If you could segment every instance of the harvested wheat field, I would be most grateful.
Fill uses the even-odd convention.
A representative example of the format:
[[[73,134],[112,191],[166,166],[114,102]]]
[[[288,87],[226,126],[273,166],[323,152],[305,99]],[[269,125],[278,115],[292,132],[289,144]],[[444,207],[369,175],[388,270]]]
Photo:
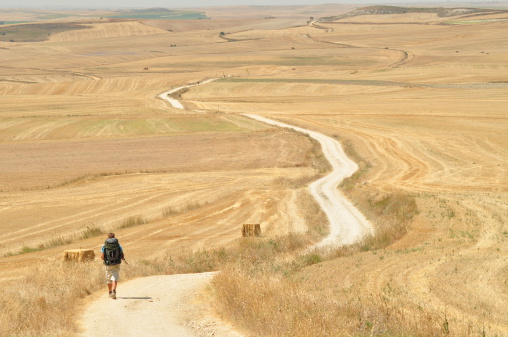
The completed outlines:
[[[263,8],[224,8],[220,18],[208,20],[82,19],[56,33],[40,41],[0,42],[0,336],[67,336],[80,334],[79,315],[86,303],[104,289],[101,263],[62,264],[61,255],[67,249],[94,249],[97,257],[106,232],[116,232],[131,266],[124,269],[124,278],[221,270],[195,305],[231,324],[237,332],[247,336],[508,336],[508,78],[507,10],[438,9],[416,10],[377,6],[365,8],[316,6],[279,9],[281,18],[267,18]],[[307,248],[327,235],[327,220],[306,187],[331,170],[317,142],[306,135],[249,118],[245,114],[254,114],[336,138],[360,169],[338,187],[372,224],[374,235],[350,246],[311,251]],[[260,223],[261,238],[241,238],[242,224]],[[171,94],[185,109],[176,109],[157,95],[182,86],[190,86]],[[191,327],[198,336],[204,328],[197,323]]]

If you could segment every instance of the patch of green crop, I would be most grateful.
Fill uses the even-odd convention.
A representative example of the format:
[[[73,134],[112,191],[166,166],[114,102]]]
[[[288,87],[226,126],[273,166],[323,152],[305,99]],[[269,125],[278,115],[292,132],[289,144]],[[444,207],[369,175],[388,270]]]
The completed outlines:
[[[484,19],[470,20],[466,20],[448,21],[445,23],[449,24],[464,25],[469,25],[486,23],[495,22],[504,21],[508,20],[508,19],[504,19],[500,18],[501,19]]]
[[[0,26],[0,41],[11,42],[38,42],[47,40],[50,35],[61,32],[72,30],[86,29],[90,27],[74,23],[32,23],[26,24],[4,26]]]
[[[56,13],[52,14],[48,14],[39,16],[37,16],[37,20],[50,20],[55,19],[66,18],[70,16],[71,15],[65,14],[61,14]]]
[[[202,12],[185,11],[181,11],[162,9],[149,9],[147,10],[135,10],[114,15],[108,16],[110,18],[138,19],[140,19],[180,20],[207,19],[206,15]]]
[[[24,24],[34,22],[32,21],[1,21],[0,25],[18,24]]]

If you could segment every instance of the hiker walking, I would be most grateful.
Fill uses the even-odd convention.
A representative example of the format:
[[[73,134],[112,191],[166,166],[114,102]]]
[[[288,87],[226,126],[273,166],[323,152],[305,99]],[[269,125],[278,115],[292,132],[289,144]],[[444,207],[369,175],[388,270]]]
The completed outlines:
[[[120,265],[123,259],[125,261],[123,250],[121,246],[116,238],[114,233],[109,233],[107,239],[101,249],[101,259],[103,260],[106,267],[106,276],[110,298],[116,299],[116,290],[119,279]]]

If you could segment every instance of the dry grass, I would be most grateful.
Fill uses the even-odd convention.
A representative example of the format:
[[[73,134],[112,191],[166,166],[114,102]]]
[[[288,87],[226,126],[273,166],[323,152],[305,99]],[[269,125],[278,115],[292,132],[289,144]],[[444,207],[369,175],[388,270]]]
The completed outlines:
[[[97,262],[80,263],[55,261],[51,262],[41,262],[36,268],[30,268],[30,275],[16,282],[16,287],[7,287],[0,292],[2,306],[0,308],[0,335],[5,336],[65,336],[74,335],[77,330],[75,320],[80,311],[76,311],[76,299],[82,299],[101,289],[105,288],[102,265]],[[138,277],[163,274],[195,273],[218,270],[228,265],[237,266],[249,264],[260,265],[276,256],[294,252],[306,246],[310,242],[303,237],[292,236],[288,237],[262,240],[252,239],[244,239],[239,246],[229,249],[222,248],[211,250],[186,251],[173,255],[164,252],[151,259],[129,260],[129,265],[122,266],[122,279],[126,280]],[[254,268],[251,272],[258,272]]]
[[[276,278],[269,274],[258,275],[250,277],[237,270],[226,270],[213,279],[221,312],[227,314],[229,319],[239,322],[240,326],[256,335],[271,336],[344,336],[348,335],[363,336],[444,336],[448,335],[459,336],[464,336],[464,331],[460,330],[455,333],[447,333],[443,325],[445,321],[444,317],[434,316],[427,313],[423,313],[417,317],[412,317],[401,304],[391,303],[387,298],[371,296],[367,301],[359,300],[353,300],[349,302],[342,301],[333,295],[326,297],[317,297],[311,295],[295,281],[287,278]]]
[[[103,230],[99,227],[94,224],[87,226],[78,233],[74,235],[60,236],[41,243],[34,247],[25,245],[17,252],[10,252],[4,253],[3,257],[7,257],[16,255],[36,252],[66,245],[83,240],[94,238],[103,234]]]
[[[340,22],[290,28],[307,20],[266,19],[266,8],[251,8],[250,15],[257,20],[242,20],[234,7],[226,12],[222,8],[208,12],[235,19],[173,23],[152,28],[135,22],[122,25],[97,23],[92,29],[56,34],[53,41],[33,43],[0,42],[0,60],[5,62],[0,80],[0,200],[0,254],[12,255],[0,258],[1,306],[0,335],[72,335],[75,331],[70,302],[102,287],[102,269],[98,265],[68,266],[52,263],[64,249],[82,248],[96,249],[102,240],[93,237],[101,231],[116,229],[132,265],[122,271],[127,278],[160,273],[193,272],[223,269],[215,291],[225,292],[222,309],[240,326],[251,327],[253,335],[481,335],[508,335],[506,266],[508,231],[506,169],[507,163],[506,103],[506,21],[483,21],[481,16],[453,18],[462,25],[440,24],[449,19],[415,13],[358,17],[353,24]],[[300,253],[305,246],[327,233],[326,221],[305,190],[305,184],[328,169],[308,138],[272,128],[238,115],[251,112],[265,115],[332,136],[337,135],[347,151],[360,165],[359,172],[342,184],[342,190],[375,225],[377,235],[357,245],[326,252]],[[181,96],[190,110],[180,111],[155,98],[159,93],[181,85],[231,75],[230,79],[190,89]],[[241,223],[261,223],[264,238],[238,243]],[[342,14],[342,6],[312,6],[313,13]],[[302,16],[308,9],[278,9],[277,16]],[[39,289],[41,301],[22,289]],[[218,35],[223,31],[234,42],[227,42]],[[162,254],[151,254],[153,245],[160,247]],[[242,302],[229,297],[236,291]],[[38,270],[33,270],[34,261],[41,261]],[[288,236],[293,231],[304,235]]]
[[[50,264],[42,263],[37,267],[30,270],[30,276],[16,282],[16,286],[2,289],[1,294],[2,298],[0,316],[0,335],[5,336],[18,336],[22,337],[35,336],[67,336],[76,334],[76,327],[74,323],[76,312],[76,300],[82,299],[96,291],[104,284],[102,273],[98,272],[96,265],[92,263],[69,263],[59,262]]]
[[[163,217],[170,217],[179,214],[191,211],[197,209],[198,209],[206,205],[206,203],[195,202],[195,203],[188,204],[181,207],[168,207],[162,212]]]
[[[340,262],[341,258],[350,257],[361,260],[363,252],[369,252],[383,260],[384,249],[398,240],[406,232],[406,228],[396,225],[401,218],[400,207],[387,207],[395,201],[405,206],[414,204],[414,199],[399,195],[386,198],[391,201],[385,205],[384,212],[392,218],[392,226],[377,226],[377,234],[356,244],[336,249],[301,253],[294,259],[288,259],[287,254],[294,251],[293,246],[284,243],[294,241],[295,237],[281,238],[277,241],[257,242],[255,247],[265,247],[259,250],[248,250],[247,261],[229,261],[213,281],[217,310],[229,320],[237,323],[239,328],[255,335],[272,336],[430,336],[486,336],[489,329],[479,321],[450,319],[445,311],[439,312],[427,311],[422,306],[399,300],[399,290],[389,283],[385,285],[382,294],[364,293],[360,287],[351,287],[337,292],[334,288],[327,289],[327,283],[308,283],[307,266],[314,266],[310,273],[319,273],[320,268],[327,268],[326,260]],[[411,219],[402,215],[404,227]],[[234,255],[242,256],[243,250]],[[411,211],[416,211],[411,205]]]
[[[120,225],[119,227],[120,229],[125,228],[133,227],[134,226],[138,226],[147,223],[147,221],[142,215],[138,215],[136,216],[130,216],[123,221]]]
[[[292,235],[285,237],[257,239],[253,238],[243,239],[237,247],[228,249],[202,250],[173,255],[164,253],[152,259],[135,260],[123,271],[126,279],[157,274],[191,273],[218,270],[223,270],[214,280],[218,310],[240,326],[258,335],[273,336],[321,336],[354,335],[365,336],[374,334],[384,336],[463,336],[481,332],[481,326],[473,326],[470,322],[455,326],[450,324],[445,314],[435,314],[420,310],[412,310],[407,303],[398,303],[389,287],[383,295],[352,293],[346,294],[347,301],[340,298],[345,296],[325,291],[309,292],[305,283],[297,274],[306,267],[367,250],[379,250],[394,242],[401,229],[391,227],[377,232],[376,236],[356,245],[342,248],[331,252],[315,252],[294,256],[310,243],[308,236]],[[62,302],[72,302],[73,298],[86,296],[101,287],[100,270],[95,264],[71,264],[47,264],[38,268],[34,276],[27,279],[20,284],[27,292],[3,295],[11,300],[4,303],[2,314],[17,312],[29,307],[36,309],[29,315],[20,314],[16,325],[1,326],[7,334],[51,336],[69,334],[75,331],[73,311],[67,305],[53,305]],[[374,211],[381,210],[395,219],[401,217],[400,208],[392,205],[399,204],[405,206],[413,204],[412,199],[398,195],[382,199],[380,203],[374,204]],[[59,317],[49,323],[26,326],[27,322],[38,315],[47,318]],[[44,284],[59,284],[61,278],[66,279],[63,293],[59,287],[49,287]],[[44,295],[38,297],[28,296],[28,289]],[[88,275],[88,279],[78,279],[82,275]],[[72,275],[68,279],[63,275]],[[59,300],[52,302],[53,297]]]
[[[348,335],[369,336],[373,335],[386,336],[462,336],[470,333],[471,327],[466,324],[460,325],[451,333],[443,327],[447,319],[441,315],[408,307],[407,303],[399,303],[392,294],[375,295],[353,292],[338,294],[326,290],[326,284],[306,284],[305,277],[299,277],[300,272],[308,267],[369,251],[377,255],[404,235],[417,209],[414,199],[402,194],[386,196],[379,201],[368,204],[370,211],[380,214],[376,223],[376,233],[353,245],[330,249],[317,250],[298,254],[296,258],[287,258],[293,249],[288,249],[283,245],[266,255],[262,250],[249,255],[248,263],[229,263],[213,281],[217,302],[218,311],[226,315],[228,319],[238,323],[241,328],[256,335],[271,336],[337,336]],[[270,243],[275,247],[279,247],[278,242]],[[290,237],[281,240],[295,240]]]

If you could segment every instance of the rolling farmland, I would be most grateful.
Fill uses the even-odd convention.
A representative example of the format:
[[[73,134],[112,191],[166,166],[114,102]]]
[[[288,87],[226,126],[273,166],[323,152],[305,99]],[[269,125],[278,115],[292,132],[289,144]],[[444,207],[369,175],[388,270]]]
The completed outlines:
[[[377,308],[400,308],[408,321],[429,317],[429,326],[441,329],[445,321],[451,335],[477,334],[508,335],[508,317],[504,306],[508,301],[508,131],[508,46],[505,39],[508,14],[502,11],[455,13],[451,17],[427,12],[387,13],[375,12],[343,17],[334,12],[325,20],[302,18],[255,18],[252,11],[245,20],[232,18],[205,20],[105,20],[79,24],[87,27],[54,33],[44,41],[0,41],[0,283],[5,290],[24,279],[34,267],[54,264],[66,248],[99,249],[103,238],[83,236],[90,227],[117,233],[133,261],[159,257],[149,247],[157,243],[167,256],[207,248],[233,247],[240,239],[241,223],[261,223],[264,237],[271,238],[323,225],[309,222],[314,212],[306,186],[327,171],[318,148],[307,136],[249,119],[241,114],[254,114],[322,133],[340,141],[361,170],[340,189],[364,214],[378,232],[401,225],[400,237],[382,248],[370,248],[307,266],[291,274],[308,296],[325,303],[331,297],[342,303],[370,303]],[[218,80],[175,93],[186,109],[175,109],[157,96],[164,91],[214,78]],[[258,335],[271,335],[263,330],[255,330]]]

